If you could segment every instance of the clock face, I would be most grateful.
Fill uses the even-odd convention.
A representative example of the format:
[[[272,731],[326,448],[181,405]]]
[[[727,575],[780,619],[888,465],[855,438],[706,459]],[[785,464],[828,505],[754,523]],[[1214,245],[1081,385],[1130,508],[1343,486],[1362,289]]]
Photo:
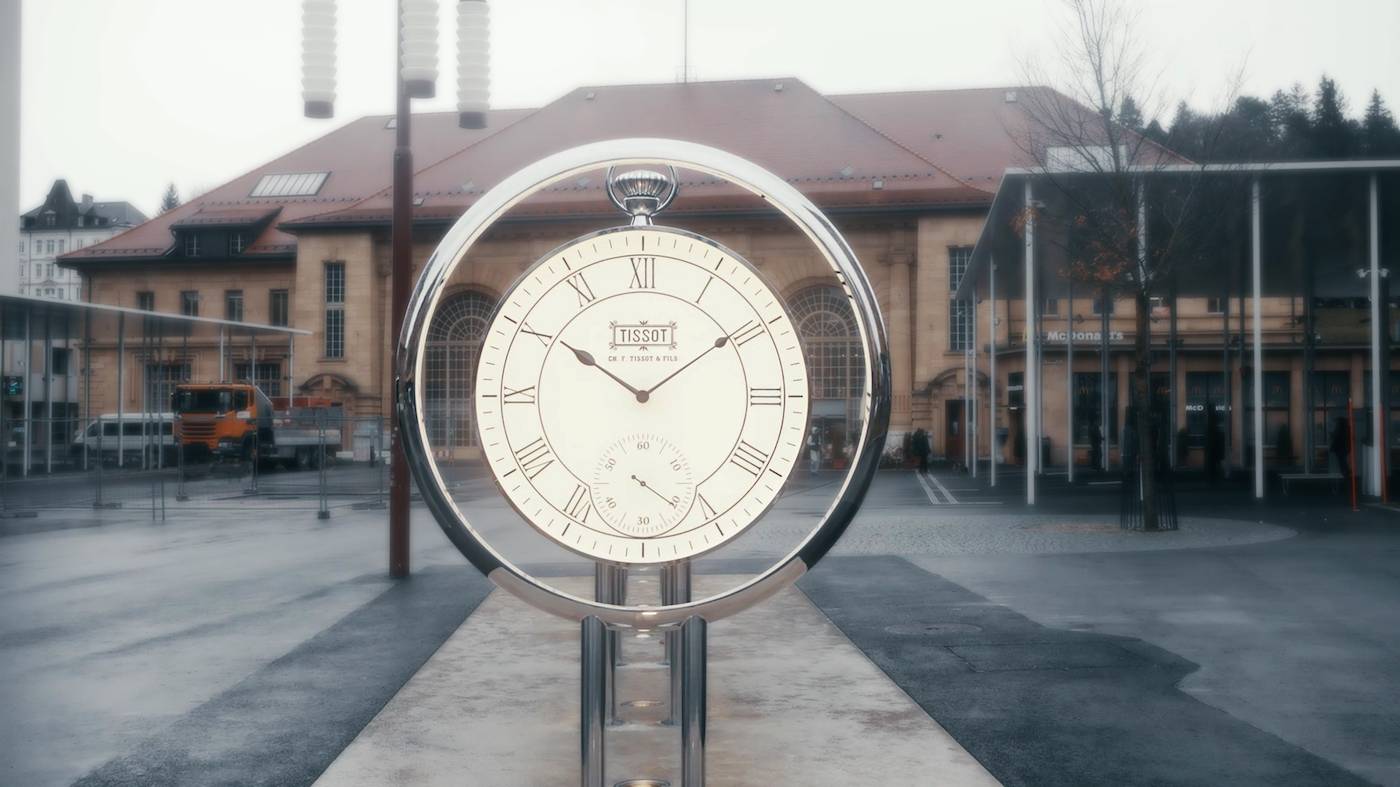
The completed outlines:
[[[748,528],[775,500],[803,450],[809,410],[808,374],[796,331],[782,302],[747,262],[709,240],[675,229],[627,227],[579,238],[535,263],[504,297],[483,342],[474,395],[480,444],[498,484],[514,506],[536,528],[561,545],[592,558],[625,563],[660,563],[692,557],[724,544]]]

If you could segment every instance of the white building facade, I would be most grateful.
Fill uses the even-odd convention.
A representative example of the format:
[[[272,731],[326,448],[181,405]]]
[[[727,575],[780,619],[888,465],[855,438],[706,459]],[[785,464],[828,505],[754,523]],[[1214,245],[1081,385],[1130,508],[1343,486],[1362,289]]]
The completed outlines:
[[[18,293],[22,295],[74,301],[83,300],[81,277],[75,270],[57,265],[57,258],[63,254],[97,244],[147,220],[146,216],[128,202],[98,202],[85,193],[80,200],[74,200],[66,182],[61,179],[55,181],[44,203],[20,216],[17,264]]]

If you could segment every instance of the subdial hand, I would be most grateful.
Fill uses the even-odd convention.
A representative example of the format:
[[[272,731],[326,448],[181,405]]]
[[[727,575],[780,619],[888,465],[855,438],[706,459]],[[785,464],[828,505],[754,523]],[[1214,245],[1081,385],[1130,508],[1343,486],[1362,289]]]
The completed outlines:
[[[637,389],[611,372],[599,365],[591,353],[575,348],[560,339],[560,343],[570,350],[581,364],[595,368],[616,382],[634,395],[637,401],[644,403],[649,399],[649,392]]]
[[[637,482],[643,488],[649,491],[660,498],[673,508],[676,506],[676,502],[669,498],[667,498],[644,481],[634,474],[631,474],[631,479]]]
[[[676,370],[646,391],[642,392],[649,396],[665,383],[672,379],[707,355],[710,351],[723,347],[730,338],[726,335],[720,337],[714,341],[712,345],[708,347],[693,359]]]

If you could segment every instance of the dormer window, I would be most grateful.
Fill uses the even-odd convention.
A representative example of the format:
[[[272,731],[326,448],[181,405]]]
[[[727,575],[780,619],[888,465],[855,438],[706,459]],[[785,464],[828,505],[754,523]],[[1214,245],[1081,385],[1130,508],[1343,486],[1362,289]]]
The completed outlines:
[[[229,255],[241,254],[246,249],[246,235],[242,232],[234,232],[229,237]]]
[[[191,232],[185,236],[184,243],[184,254],[188,257],[194,257],[199,255],[200,251],[199,236],[195,233]]]
[[[56,216],[53,212],[49,211],[44,214],[44,220],[46,226],[52,227],[56,225]]]

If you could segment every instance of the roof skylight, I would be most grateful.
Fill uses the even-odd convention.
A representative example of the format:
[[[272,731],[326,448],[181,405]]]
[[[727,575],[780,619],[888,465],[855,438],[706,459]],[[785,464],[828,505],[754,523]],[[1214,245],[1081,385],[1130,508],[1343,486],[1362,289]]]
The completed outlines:
[[[304,173],[285,173],[264,175],[248,195],[253,198],[266,197],[311,196],[318,193],[330,173],[326,172],[308,172]]]

